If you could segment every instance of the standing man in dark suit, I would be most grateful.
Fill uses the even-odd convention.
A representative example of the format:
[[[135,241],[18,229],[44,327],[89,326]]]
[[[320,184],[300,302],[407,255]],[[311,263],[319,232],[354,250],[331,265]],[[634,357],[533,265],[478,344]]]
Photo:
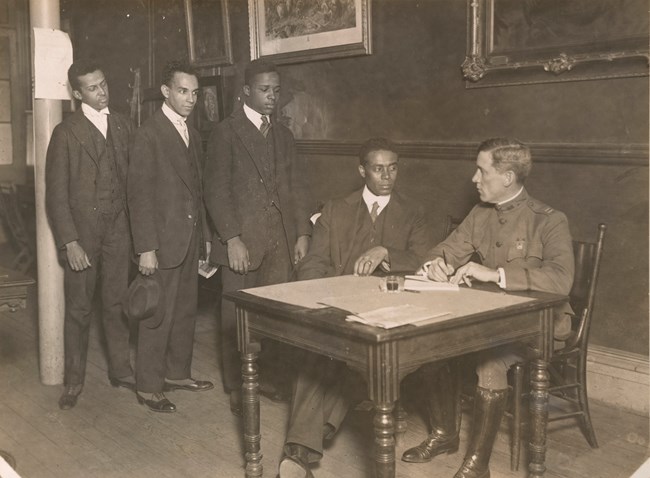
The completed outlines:
[[[315,225],[309,252],[298,268],[298,279],[303,280],[351,274],[366,276],[378,271],[416,271],[432,243],[422,207],[417,203],[393,191],[398,171],[398,155],[393,144],[384,138],[367,140],[361,149],[359,171],[365,182],[364,188],[340,199],[328,201]],[[308,354],[301,362],[300,371],[293,392],[288,432],[284,448],[285,456],[280,464],[279,473],[281,478],[312,478],[310,464],[319,460],[323,453],[323,440],[331,439],[340,426],[348,410],[352,398],[350,393],[358,379],[344,363],[314,354]]]
[[[102,305],[102,320],[107,343],[109,378],[112,385],[133,388],[134,382],[129,356],[129,328],[122,313],[121,300],[128,284],[129,257],[131,246],[126,205],[126,176],[128,164],[128,145],[132,127],[128,118],[108,109],[109,99],[108,85],[102,68],[91,60],[78,60],[68,69],[68,79],[75,98],[81,101],[82,107],[55,128],[47,151],[46,170],[46,205],[55,241],[64,258],[65,318],[64,329],[65,369],[65,390],[59,401],[60,408],[64,410],[74,407],[84,384],[89,331],[93,308],[92,304],[98,279],[100,283]]]
[[[307,252],[311,227],[309,220],[310,211],[302,161],[296,154],[293,134],[273,116],[280,94],[280,76],[273,64],[256,59],[245,69],[244,106],[215,127],[209,141],[204,183],[206,206],[216,228],[216,235],[210,261],[222,265],[223,292],[288,281],[294,264],[301,260]],[[221,317],[223,379],[225,391],[231,395],[231,408],[234,414],[240,414],[241,363],[237,349],[235,309],[233,302],[223,300]],[[267,357],[261,365],[270,363]]]
[[[163,73],[161,91],[165,99],[161,108],[136,131],[131,153],[127,190],[135,252],[139,257],[139,272],[146,276],[158,273],[163,291],[161,296],[163,311],[159,324],[150,324],[148,320],[140,322],[138,338],[136,366],[137,400],[156,412],[175,412],[176,406],[164,396],[164,392],[173,390],[202,391],[213,388],[212,382],[195,380],[191,376],[191,368],[198,295],[198,261],[203,238],[209,237],[204,213],[201,180],[201,139],[199,133],[185,122],[196,104],[199,86],[197,75],[189,65],[178,62],[169,62]],[[210,246],[206,243],[206,254]]]

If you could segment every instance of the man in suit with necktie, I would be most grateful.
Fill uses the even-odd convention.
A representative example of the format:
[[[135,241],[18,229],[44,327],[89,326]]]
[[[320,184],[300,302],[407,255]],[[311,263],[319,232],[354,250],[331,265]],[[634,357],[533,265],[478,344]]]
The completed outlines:
[[[109,378],[112,386],[134,387],[133,371],[129,360],[129,327],[122,313],[121,300],[127,288],[131,246],[126,204],[126,177],[128,162],[128,147],[132,126],[128,118],[108,108],[109,94],[107,82],[102,68],[95,61],[83,59],[73,63],[68,70],[69,83],[75,98],[81,101],[81,108],[67,118],[54,129],[47,153],[46,166],[46,205],[55,242],[61,254],[64,269],[65,307],[64,332],[65,368],[65,389],[59,401],[60,408],[64,410],[74,407],[84,383],[89,332],[93,308],[93,299],[98,282],[102,301],[102,321],[107,343]]]
[[[181,62],[169,62],[163,72],[161,91],[165,99],[163,105],[137,131],[131,148],[127,192],[135,252],[138,256],[139,272],[145,276],[157,275],[163,289],[158,306],[164,310],[157,320],[143,320],[139,326],[136,365],[137,401],[155,412],[174,412],[177,408],[163,393],[171,390],[204,391],[213,388],[212,382],[195,380],[191,376],[191,368],[198,295],[198,263],[202,243],[209,235],[204,212],[201,181],[201,139],[199,133],[185,121],[196,104],[199,87],[197,74],[189,65]],[[206,254],[209,253],[209,243],[205,242]]]
[[[360,151],[359,172],[366,185],[350,195],[327,202],[314,227],[309,253],[300,264],[297,271],[298,281],[351,274],[364,276],[372,274],[376,271],[415,272],[433,242],[423,209],[418,203],[394,191],[398,170],[398,155],[393,143],[383,138],[373,138],[363,144]],[[314,354],[305,354],[293,391],[288,431],[284,448],[285,456],[280,463],[279,478],[312,478],[310,464],[319,461],[323,454],[323,441],[333,438],[347,412],[353,397],[351,393],[361,378],[353,374],[344,363]]]
[[[307,251],[311,229],[309,218],[311,210],[306,187],[302,160],[296,153],[293,135],[273,114],[279,102],[280,88],[280,77],[274,64],[256,59],[245,69],[244,105],[215,127],[209,140],[204,182],[206,207],[216,229],[211,256],[211,262],[222,265],[223,292],[289,281],[294,264],[304,257]],[[231,410],[236,414],[240,414],[241,361],[237,348],[235,308],[232,302],[223,300],[221,312],[222,359],[224,389],[231,396]],[[264,365],[272,362],[267,357],[261,362],[264,377]]]

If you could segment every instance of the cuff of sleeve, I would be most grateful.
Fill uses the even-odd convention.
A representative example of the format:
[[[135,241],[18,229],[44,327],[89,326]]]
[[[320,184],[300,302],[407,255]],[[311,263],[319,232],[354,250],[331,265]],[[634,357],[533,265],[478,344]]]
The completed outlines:
[[[496,269],[499,275],[499,279],[497,283],[498,286],[503,289],[506,289],[506,278],[504,269],[500,267],[500,268]]]

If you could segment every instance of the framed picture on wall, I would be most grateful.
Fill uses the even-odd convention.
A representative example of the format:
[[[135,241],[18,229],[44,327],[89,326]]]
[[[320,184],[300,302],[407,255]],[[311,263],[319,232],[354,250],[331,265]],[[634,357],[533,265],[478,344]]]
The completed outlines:
[[[266,58],[277,63],[291,63],[371,54],[371,0],[249,0],[249,18],[251,59]]]
[[[461,68],[468,88],[488,86],[597,79],[648,75],[648,28],[647,0],[572,0],[568,2],[564,0],[468,0],[468,35],[467,56]]]
[[[188,47],[190,62],[196,66],[215,66],[229,65],[233,63],[229,16],[228,11],[228,0],[184,0]]]

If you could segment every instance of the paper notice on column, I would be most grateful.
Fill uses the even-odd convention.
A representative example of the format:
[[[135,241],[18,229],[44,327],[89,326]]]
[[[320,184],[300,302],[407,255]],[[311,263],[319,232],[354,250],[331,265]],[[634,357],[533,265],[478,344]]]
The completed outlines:
[[[67,72],[73,61],[73,51],[71,42],[68,34],[62,31],[44,28],[34,28],[34,94],[36,99],[53,99],[68,100],[72,99],[68,85]]]

